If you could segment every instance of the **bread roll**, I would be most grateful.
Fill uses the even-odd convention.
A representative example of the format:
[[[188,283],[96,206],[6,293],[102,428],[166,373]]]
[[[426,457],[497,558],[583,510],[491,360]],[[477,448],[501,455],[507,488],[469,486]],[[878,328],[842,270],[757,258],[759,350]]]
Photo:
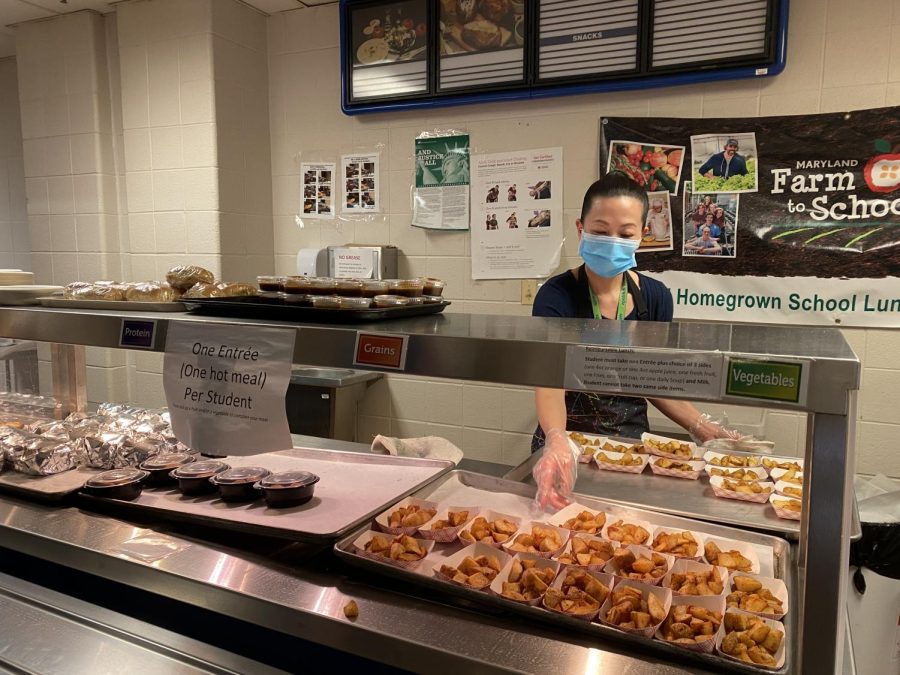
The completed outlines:
[[[220,282],[215,285],[215,292],[213,297],[231,297],[252,296],[257,294],[257,288],[251,284],[235,282]]]
[[[199,282],[194,285],[184,293],[183,298],[187,299],[215,297],[217,290],[217,284]]]
[[[138,302],[171,302],[175,301],[180,297],[180,293],[168,284],[161,282],[139,282],[130,285],[125,292],[125,299],[129,301]]]
[[[184,291],[189,289],[197,283],[214,283],[215,280],[212,272],[202,267],[191,265],[181,265],[172,268],[166,275],[166,281],[174,288]]]
[[[66,299],[79,300],[90,300],[121,301],[125,299],[125,286],[118,284],[103,285],[93,284],[89,284],[85,286],[75,288],[70,291],[67,289],[64,296]]]

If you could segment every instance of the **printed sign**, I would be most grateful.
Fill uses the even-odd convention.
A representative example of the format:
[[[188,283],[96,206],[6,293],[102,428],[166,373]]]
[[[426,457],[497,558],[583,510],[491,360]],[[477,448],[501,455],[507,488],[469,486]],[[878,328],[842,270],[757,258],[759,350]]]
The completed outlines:
[[[175,434],[180,441],[199,452],[217,455],[249,455],[286,449],[292,446],[285,408],[285,396],[290,378],[295,336],[294,330],[250,326],[174,323],[169,326],[164,363],[164,388]]]
[[[671,287],[675,318],[820,325],[900,327],[900,110],[900,106],[843,113],[750,118],[695,119],[679,118],[601,118],[599,159],[601,171],[621,171],[652,192],[667,189],[671,179],[672,250],[647,250],[640,258],[638,267]],[[682,145],[691,155],[677,152]]]
[[[352,247],[348,248],[337,248],[332,251],[334,268],[333,272],[334,278],[346,278],[365,279],[372,278],[375,267],[376,250],[371,249]]]
[[[433,229],[467,229],[469,214],[469,187],[470,179],[469,134],[435,136],[425,134],[415,140],[416,179],[414,194],[412,225]]]
[[[136,320],[122,319],[119,343],[118,347],[137,349],[144,349],[151,350],[154,348],[156,331],[156,320]]]
[[[717,398],[720,392],[723,363],[723,355],[703,353],[677,355],[656,353],[651,351],[622,348],[573,345],[567,348],[564,386],[566,390],[617,393],[648,397],[657,396],[666,397]]]
[[[803,385],[804,363],[729,359],[725,384],[725,394],[738,397],[803,404],[805,400],[805,389]]]
[[[354,365],[365,366],[374,366],[380,368],[396,370],[404,370],[408,341],[408,336],[402,335],[380,334],[369,334],[358,332],[356,338],[356,343],[354,353]]]

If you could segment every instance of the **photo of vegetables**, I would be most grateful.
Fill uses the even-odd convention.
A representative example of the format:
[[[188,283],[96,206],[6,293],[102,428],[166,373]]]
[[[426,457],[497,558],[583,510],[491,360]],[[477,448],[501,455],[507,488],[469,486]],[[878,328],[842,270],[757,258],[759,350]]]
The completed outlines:
[[[682,166],[685,150],[684,146],[642,144],[638,142],[614,140],[610,144],[609,158],[606,171],[620,171],[634,180],[649,192],[665,191],[677,195]]]

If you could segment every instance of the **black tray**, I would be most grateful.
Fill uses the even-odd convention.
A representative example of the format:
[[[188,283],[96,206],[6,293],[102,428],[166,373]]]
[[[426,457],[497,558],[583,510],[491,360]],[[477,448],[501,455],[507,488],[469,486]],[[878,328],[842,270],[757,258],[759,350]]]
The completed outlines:
[[[190,312],[208,315],[285,321],[331,323],[354,323],[396,319],[441,313],[451,303],[445,300],[439,303],[383,308],[357,309],[328,309],[286,304],[280,301],[250,296],[250,297],[187,299],[182,300]]]

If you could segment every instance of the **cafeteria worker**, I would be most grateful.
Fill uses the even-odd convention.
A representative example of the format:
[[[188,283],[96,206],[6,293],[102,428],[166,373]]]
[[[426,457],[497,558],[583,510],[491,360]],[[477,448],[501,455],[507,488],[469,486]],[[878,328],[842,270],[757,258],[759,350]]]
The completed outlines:
[[[647,193],[624,173],[611,172],[590,186],[584,196],[580,219],[576,220],[582,265],[552,278],[543,284],[534,301],[532,316],[670,322],[673,315],[673,296],[665,285],[632,269],[636,266],[635,253],[640,243],[649,208]],[[577,453],[568,441],[566,430],[637,439],[648,430],[647,399],[537,387],[535,399],[539,427],[533,436],[532,451],[544,447],[543,455],[534,468],[540,506],[557,509],[566,505],[577,475]],[[738,438],[738,433],[715,422],[689,402],[664,399],[648,399],[662,413],[684,428],[699,442],[721,437]]]

